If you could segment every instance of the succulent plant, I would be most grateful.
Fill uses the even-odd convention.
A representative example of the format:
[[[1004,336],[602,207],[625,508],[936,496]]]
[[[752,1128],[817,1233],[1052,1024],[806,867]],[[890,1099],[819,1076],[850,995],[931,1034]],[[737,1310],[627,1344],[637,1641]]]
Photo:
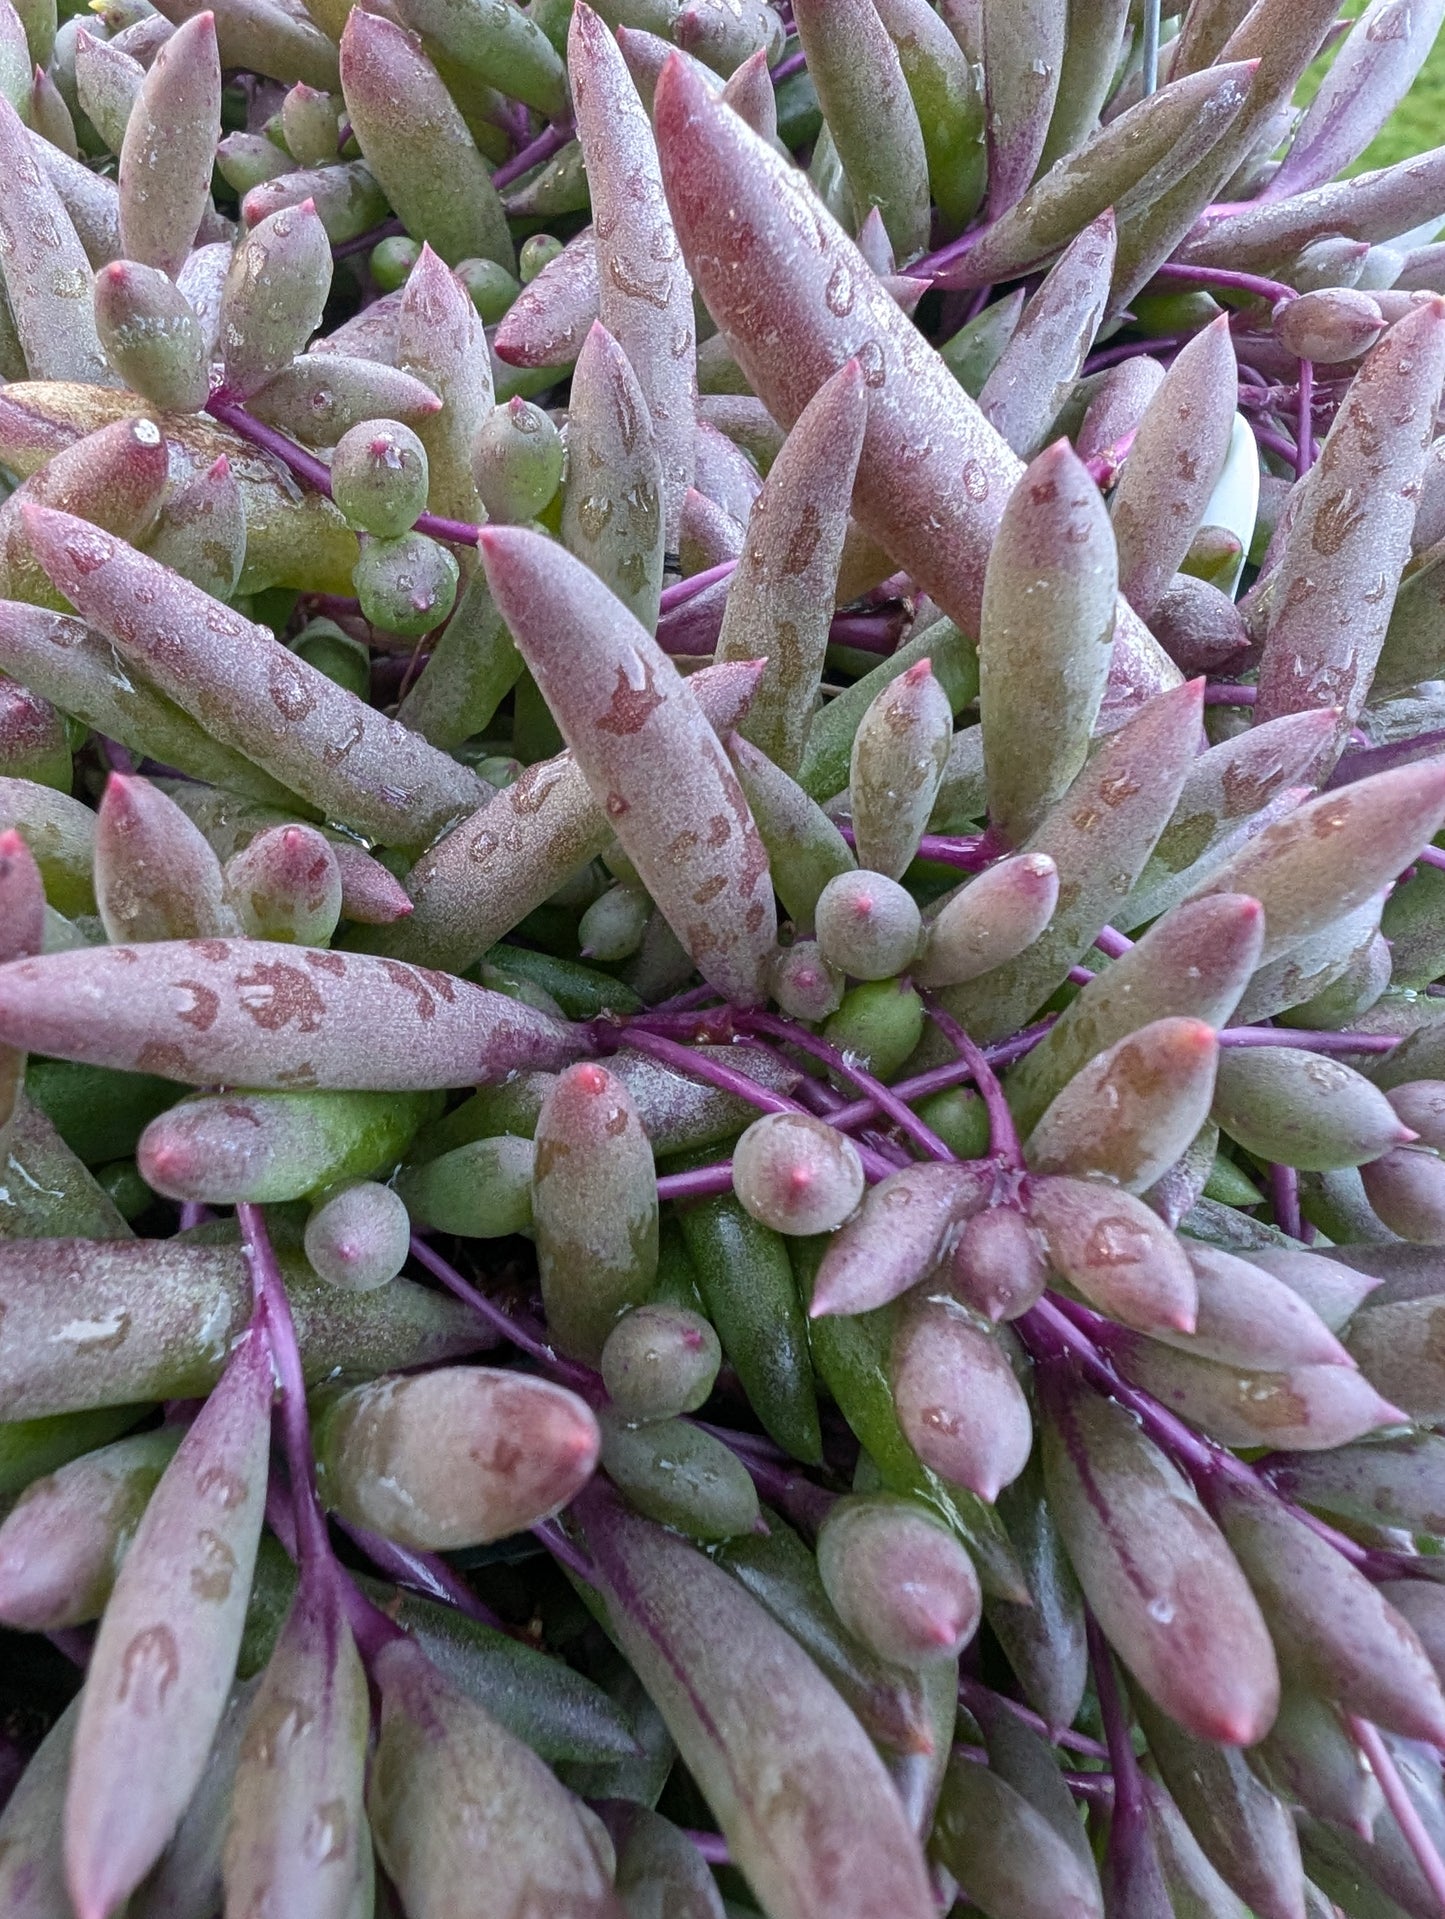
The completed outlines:
[[[0,1690],[0,1911],[6,1919],[929,1919],[1429,1919],[1445,1906],[1445,834],[1445,152],[1351,173],[1430,52],[1445,0],[1102,0],[304,0],[93,0],[89,26],[45,0],[0,1],[0,1625],[26,1635]]]

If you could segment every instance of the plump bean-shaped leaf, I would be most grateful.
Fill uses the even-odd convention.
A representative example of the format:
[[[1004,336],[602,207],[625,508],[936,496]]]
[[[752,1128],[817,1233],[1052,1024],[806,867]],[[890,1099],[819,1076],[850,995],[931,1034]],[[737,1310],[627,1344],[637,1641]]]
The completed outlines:
[[[18,598],[54,606],[64,605],[64,599],[47,579],[27,534],[24,519],[26,507],[33,504],[70,513],[126,540],[142,541],[152,533],[167,484],[168,448],[153,420],[121,420],[88,434],[56,453],[21,485],[0,510],[0,544],[9,591]]]
[[[0,94],[0,167],[8,184],[0,214],[0,233],[5,245],[5,286],[16,331],[31,378],[114,383],[97,336],[92,306],[92,271],[72,222],[22,122],[11,103]]]
[[[1052,167],[945,272],[942,283],[954,286],[985,285],[1037,267],[1109,206],[1121,217],[1168,189],[1227,128],[1242,107],[1254,68],[1248,63],[1236,63],[1180,78],[1094,132],[1077,150],[1056,155]],[[1065,52],[1066,77],[1073,44],[1083,27],[1072,24]]]
[[[852,1139],[804,1111],[774,1111],[756,1119],[735,1145],[732,1166],[734,1190],[748,1213],[777,1232],[796,1237],[834,1231],[853,1213],[864,1192],[864,1167]]]
[[[116,261],[101,269],[95,280],[95,312],[97,329],[108,358],[126,384],[162,408],[193,412],[203,405],[208,391],[205,341],[199,321],[182,294],[159,269],[129,261]]]
[[[806,1323],[784,1240],[749,1214],[730,1193],[705,1200],[681,1213],[681,1227],[698,1288],[730,1364],[736,1369],[752,1406],[765,1430],[794,1456],[811,1464],[821,1459],[821,1442]]]
[[[244,399],[289,365],[317,330],[331,284],[332,264],[329,240],[312,202],[277,211],[248,231],[237,245],[221,296],[219,340],[228,395]]]
[[[1032,180],[1045,147],[1067,43],[1067,10],[1060,0],[1029,0],[1027,5],[1013,6],[1006,0],[986,0],[981,8],[982,50],[988,90],[988,216],[998,218],[1017,202]]]
[[[391,1171],[420,1122],[436,1109],[426,1094],[280,1091],[272,1093],[210,1095],[176,1105],[149,1123],[135,1150],[143,1175],[158,1193],[214,1204],[265,1203],[297,1198],[337,1181]]]
[[[990,1594],[985,1597],[985,1612],[989,1624],[1001,1644],[1029,1702],[1051,1727],[1074,1723],[1089,1679],[1084,1601],[1046,1497],[1038,1448],[1022,1474],[1000,1493],[999,1507],[1021,1567],[1029,1604],[1018,1604]]]
[[[979,646],[980,707],[990,821],[1010,844],[1022,842],[1062,796],[1083,767],[1109,674],[1118,586],[1114,540],[1099,490],[1066,441],[1060,440],[1032,461],[1006,504],[985,572]]]
[[[91,878],[94,842],[94,814],[68,795],[26,779],[0,778],[0,831],[18,831],[40,870],[50,905],[68,916],[95,910],[95,898]]]
[[[1200,754],[1189,769],[1174,812],[1116,924],[1127,930],[1159,916],[1190,892],[1204,890],[1203,880],[1231,854],[1231,838],[1258,821],[1258,831],[1270,823],[1267,805],[1303,780],[1332,735],[1336,722],[1332,710],[1296,713],[1250,729]]]
[[[1345,1062],[1292,1047],[1224,1049],[1221,1060],[1213,1114],[1223,1130],[1249,1150],[1311,1171],[1365,1164],[1411,1136],[1381,1092]]]
[[[163,1430],[128,1437],[74,1460],[28,1486],[0,1528],[0,1615],[10,1627],[31,1631],[50,1631],[98,1618],[110,1594],[117,1569],[149,1499],[179,1442],[179,1433]]]
[[[458,1367],[376,1381],[344,1393],[327,1407],[317,1427],[317,1449],[322,1497],[350,1522],[422,1550],[445,1550],[487,1543],[536,1523],[565,1505],[593,1471],[599,1447],[597,1423],[586,1403],[564,1388],[531,1376],[487,1369]]]
[[[1270,1370],[1308,1364],[1352,1365],[1350,1357],[1315,1311],[1288,1286],[1248,1260],[1199,1242],[1185,1241],[1185,1249],[1195,1276],[1199,1308],[1193,1330],[1184,1333],[1166,1328],[1158,1329],[1153,1336],[1184,1351],[1244,1368]]]
[[[8,1043],[132,1071],[154,1071],[198,1085],[221,1081],[259,1087],[415,1091],[430,1086],[479,1083],[528,1065],[554,1069],[579,1049],[568,1027],[513,1000],[440,974],[358,954],[343,956],[243,940],[153,943],[148,946],[74,950],[4,968],[0,994],[0,1027]]]
[[[707,978],[732,998],[748,1004],[763,996],[762,967],[775,938],[775,914],[765,851],[726,755],[686,683],[621,603],[599,592],[589,571],[535,534],[518,529],[487,529],[481,537],[491,588],[585,775],[654,900]],[[677,831],[679,798],[685,792],[687,816],[704,829]],[[574,638],[579,629],[591,634],[586,654],[579,658]]]
[[[280,645],[270,630],[226,610],[204,593],[120,542],[69,516],[35,506],[24,511],[27,535],[63,593],[165,693],[186,708],[202,710],[207,731],[247,755],[333,817],[391,843],[419,844],[476,800],[477,779],[396,722],[390,722]]]
[[[247,403],[250,411],[261,420],[279,426],[311,446],[331,446],[353,427],[373,419],[396,419],[412,427],[441,411],[441,401],[421,380],[382,363],[338,354],[303,356],[281,371]]]
[[[461,971],[608,847],[614,836],[610,818],[571,751],[534,765],[430,848],[407,877],[414,910],[406,921],[375,936],[379,949]],[[689,688],[714,730],[725,733],[743,718],[761,669],[755,662],[715,667],[692,677]]]
[[[329,1568],[308,1569],[249,1708],[231,1798],[224,1871],[227,1901],[243,1911],[249,1901],[324,1919],[349,1919],[363,1873],[360,1852],[370,1846],[361,1803],[370,1711],[364,1673]]]
[[[1362,153],[1408,91],[1439,30],[1445,11],[1431,0],[1425,6],[1408,6],[1400,0],[1375,0],[1356,21],[1295,132],[1289,151],[1270,184],[1270,198],[1292,197],[1329,182]]]
[[[112,1240],[130,1238],[130,1229],[108,1193],[63,1141],[48,1117],[19,1090],[1,1145],[6,1155],[6,1183],[0,1187],[0,1238],[21,1241],[66,1233],[90,1239]]]
[[[1386,1402],[1361,1371],[1335,1365],[1304,1365],[1281,1371],[1248,1370],[1185,1353],[1133,1334],[1120,1337],[1116,1349],[1132,1380],[1193,1425],[1225,1445],[1239,1447],[1275,1446],[1289,1452],[1324,1450],[1359,1439],[1366,1434],[1404,1421],[1402,1410]]]
[[[1193,757],[1202,687],[1197,683],[1159,695],[1107,740],[1021,850],[1053,858],[1059,877],[1059,905],[1045,934],[1016,959],[971,982],[944,990],[943,1001],[975,1037],[983,1042],[1017,1030],[1080,959],[1135,881],[1173,808]]]
[[[727,737],[725,744],[769,857],[774,886],[787,913],[798,926],[812,926],[819,896],[832,878],[856,868],[855,855],[829,817],[772,757],[735,732]]]
[[[521,1919],[541,1910],[566,1919],[622,1919],[622,1907],[612,1892],[576,1803],[540,1760],[482,1707],[447,1683],[416,1646],[400,1636],[380,1651],[374,1667],[382,1695],[381,1729],[368,1788],[368,1808],[379,1856],[415,1919]]]
[[[922,1461],[949,1484],[964,1486],[990,1504],[1022,1470],[1032,1446],[1032,1424],[1028,1406],[997,1336],[981,1328],[975,1317],[946,1295],[912,1299],[901,1313],[891,1349],[890,1376],[900,1426]]]
[[[499,360],[516,367],[571,366],[589,329],[598,316],[598,278],[596,238],[589,224],[523,288],[498,325],[493,343]]]
[[[171,34],[149,67],[126,126],[119,167],[119,208],[121,239],[125,257],[174,276],[188,254],[207,203],[215,148],[221,132],[221,71],[214,16],[200,12]]]
[[[80,1912],[109,1912],[133,1890],[167,1844],[199,1779],[234,1675],[264,1505],[273,1383],[270,1356],[262,1336],[254,1330],[236,1350],[220,1383],[191,1427],[148,1504],[106,1609],[91,1660],[76,1733],[65,1811],[66,1878]]]
[[[919,119],[927,164],[929,190],[939,210],[945,233],[955,232],[974,215],[982,198],[985,168],[983,91],[976,68],[927,0],[883,0],[876,10],[895,47]]]
[[[882,1658],[916,1668],[955,1656],[977,1628],[981,1602],[976,1574],[963,1548],[951,1534],[921,1508],[887,1495],[839,1501],[820,1529],[818,1562],[821,1578],[839,1615],[856,1635]]]
[[[659,151],[678,234],[708,305],[754,390],[778,421],[791,426],[826,379],[856,355],[862,367],[870,405],[854,505],[861,525],[969,632],[976,632],[984,566],[1001,510],[1021,470],[1014,456],[961,393],[957,381],[873,276],[857,250],[816,201],[797,174],[676,61],[659,81],[655,109]],[[1127,614],[1116,647],[1116,687],[1127,702],[1172,682],[1173,673],[1135,617]],[[747,249],[734,244],[738,230],[750,235]],[[766,303],[757,299],[760,282],[769,288]]]
[[[811,1316],[869,1311],[901,1295],[928,1274],[941,1257],[953,1230],[985,1203],[993,1181],[990,1169],[925,1163],[899,1170],[869,1190],[858,1213],[830,1240],[817,1272],[809,1310]]]
[[[1017,957],[1044,933],[1058,903],[1058,871],[1049,855],[1033,853],[1002,861],[948,899],[927,928],[924,949],[910,969],[911,977],[920,985],[937,987],[961,984]]]
[[[240,927],[224,896],[221,867],[208,842],[181,809],[160,790],[140,777],[111,774],[96,820],[95,870],[98,910],[108,938],[113,942],[224,937]]]
[[[1253,895],[1264,906],[1267,929],[1259,963],[1267,964],[1338,918],[1364,904],[1403,869],[1429,841],[1445,816],[1445,771],[1427,763],[1389,770],[1324,794],[1271,825],[1216,868],[1198,892],[1202,898],[1228,891]]]
[[[1445,1729],[1445,1698],[1416,1632],[1364,1575],[1263,1489],[1257,1491],[1233,1481],[1214,1489],[1214,1509],[1263,1606],[1286,1673],[1338,1700],[1346,1708],[1407,1737],[1437,1743]]]
[[[417,432],[427,452],[430,476],[429,503],[432,510],[473,522],[483,517],[470,465],[471,448],[480,427],[493,410],[494,390],[490,356],[482,325],[467,290],[430,245],[426,244],[401,293],[394,354],[398,367],[428,385],[444,403],[440,411],[417,423]]]
[[[447,0],[407,0],[402,10],[405,23],[440,53],[471,74],[555,120],[565,114],[569,102],[563,62],[539,26],[531,18],[512,9],[499,9],[470,0],[470,4],[449,4]]]
[[[1251,1745],[1267,1731],[1279,1702],[1279,1671],[1263,1616],[1226,1541],[1182,1476],[1122,1408],[1052,1370],[1045,1377],[1044,1466],[1050,1501],[1087,1599],[1112,1646],[1148,1695],[1193,1736],[1231,1745]]]
[[[418,41],[392,20],[354,8],[342,36],[341,83],[353,129],[370,168],[410,232],[433,247],[450,265],[474,257],[495,259],[511,270],[515,257],[500,199],[458,107]]]
[[[1057,1177],[1032,1181],[1027,1206],[1029,1221],[1043,1236],[1050,1261],[1060,1276],[1111,1318],[1145,1332],[1192,1331],[1197,1317],[1197,1286],[1185,1252],[1174,1236],[1143,1203],[1102,1183]]]
[[[808,0],[795,14],[798,31],[825,118],[836,145],[859,221],[876,205],[898,258],[907,260],[927,245],[929,191],[927,157],[917,110],[907,88],[899,55],[870,0]]]
[[[110,643],[79,620],[29,605],[0,601],[0,668],[84,723],[129,747],[133,752],[256,800],[286,804],[287,790],[237,753],[218,744],[178,707],[119,669]]]
[[[1385,636],[1395,589],[1410,550],[1410,527],[1445,370],[1445,301],[1435,300],[1413,310],[1375,348],[1348,389],[1287,537],[1281,562],[1268,583],[1269,613],[1256,716],[1261,721],[1306,708],[1327,705],[1342,709],[1337,739],[1342,742],[1363,706]]]
[[[952,715],[949,699],[932,672],[931,662],[923,659],[885,687],[863,716],[853,742],[849,788],[858,858],[863,866],[897,880],[911,862],[930,816],[943,774],[952,738]]]
[[[574,9],[567,53],[579,135],[587,165],[596,239],[599,316],[624,353],[643,391],[662,468],[663,525],[667,550],[676,551],[683,495],[693,479],[695,460],[695,382],[692,289],[665,198],[652,129],[617,44],[602,20],[583,1]]]
[[[641,1303],[650,1290],[657,1266],[657,1198],[652,1153],[630,1092],[611,1072],[590,1062],[567,1070],[549,1091],[537,1121],[533,1205],[543,1297],[551,1330],[563,1347],[595,1362],[615,1320],[624,1309]]]
[[[603,1433],[601,1463],[609,1478],[635,1509],[653,1519],[701,1541],[711,1543],[750,1532],[759,1520],[758,1495],[746,1466],[719,1438],[688,1422],[673,1418],[632,1426],[616,1410],[604,1409],[600,1421]]]
[[[1115,259],[1115,220],[1107,209],[1069,244],[1026,305],[1018,325],[979,394],[979,407],[985,418],[1020,457],[1029,458],[1043,444],[1079,374],[1103,316]]]
[[[625,603],[649,632],[656,630],[664,561],[661,458],[643,390],[619,342],[596,320],[586,335],[574,370],[569,403],[568,466],[561,525],[562,542]]]
[[[1192,339],[1177,357],[1142,418],[1111,504],[1111,520],[1119,548],[1119,586],[1142,616],[1151,615],[1165,587],[1184,560],[1224,466],[1233,429],[1237,375],[1227,316],[1223,316]]]
[[[1260,1782],[1237,1749],[1196,1739],[1177,1726],[1141,1690],[1137,1696],[1137,1711],[1153,1756],[1168,1788],[1206,1854],[1232,1888],[1261,1919],[1305,1919],[1303,1876],[1298,1840],[1288,1808]]]
[[[858,1723],[801,1648],[737,1584],[686,1544],[597,1494],[583,1498],[581,1514],[613,1630],[654,1698],[728,1840],[733,1856],[776,1919],[844,1919],[888,1909],[902,1919],[924,1919],[931,1906],[922,1859],[892,1787]]]
[[[227,863],[224,876],[227,894],[243,929],[249,936],[296,945],[325,945],[336,929],[343,905],[342,873],[328,840],[314,827],[297,824],[265,830]]]
[[[245,1268],[238,1248],[116,1239],[114,1226],[107,1244],[72,1238],[0,1243],[0,1287],[7,1313],[0,1340],[0,1412],[6,1420],[35,1418],[154,1399],[203,1396],[221,1376],[228,1342],[243,1331],[250,1306]],[[490,1345],[490,1337],[471,1312],[402,1279],[373,1295],[348,1294],[317,1280],[302,1261],[287,1257],[285,1267],[308,1381],[315,1384],[336,1369],[364,1375],[446,1359]]]
[[[730,585],[716,659],[762,658],[769,662],[744,731],[746,738],[786,772],[795,774],[801,761],[822,672],[834,594],[868,410],[868,395],[861,367],[851,360],[821,386],[788,434],[748,518],[746,540]]]
[[[1264,917],[1258,902],[1239,894],[1224,894],[1178,907],[1088,983],[1037,1047],[1008,1074],[1009,1102],[1021,1127],[1032,1128],[1046,1105],[1090,1060],[1141,1026],[1162,1018],[1192,1018],[1219,1027],[1228,1020],[1256,968],[1264,934]]]

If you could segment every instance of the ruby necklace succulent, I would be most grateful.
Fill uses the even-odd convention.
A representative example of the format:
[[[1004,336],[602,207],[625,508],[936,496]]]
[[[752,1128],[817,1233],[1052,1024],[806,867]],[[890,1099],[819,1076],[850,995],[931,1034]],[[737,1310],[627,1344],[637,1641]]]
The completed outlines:
[[[1152,0],[547,0],[181,10],[110,0],[90,20],[0,4],[0,1153],[0,1625],[52,1641],[4,1695],[0,1908],[9,1918],[808,1919],[1161,1919],[1445,1914],[1445,1370],[1436,1320],[1445,1299],[1445,437],[1445,151],[1342,179],[1413,84],[1445,0],[1193,0],[1172,14]]]

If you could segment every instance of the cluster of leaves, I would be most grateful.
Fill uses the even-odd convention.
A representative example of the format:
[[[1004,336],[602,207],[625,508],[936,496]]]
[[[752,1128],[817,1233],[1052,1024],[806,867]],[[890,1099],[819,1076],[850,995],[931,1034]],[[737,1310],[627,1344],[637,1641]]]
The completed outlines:
[[[3,1701],[0,1908],[8,1919],[721,1919],[929,1919],[1433,1919],[1445,1901],[1445,502],[1445,151],[1341,180],[1411,88],[1445,0],[1197,0],[1161,23],[1158,0],[304,0],[94,0],[86,24],[44,0],[0,4],[0,1153],[0,1622],[68,1659]]]

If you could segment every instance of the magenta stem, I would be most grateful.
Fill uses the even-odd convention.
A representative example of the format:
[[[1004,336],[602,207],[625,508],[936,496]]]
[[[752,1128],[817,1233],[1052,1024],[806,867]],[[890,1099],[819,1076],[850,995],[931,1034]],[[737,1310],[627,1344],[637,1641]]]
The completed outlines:
[[[1170,351],[1184,344],[1192,336],[1186,333],[1125,342],[1103,349],[1089,356],[1083,367],[1084,377],[1135,357]]]
[[[595,1584],[596,1572],[591,1559],[570,1540],[554,1518],[537,1523],[530,1529],[532,1534],[558,1562],[588,1585]]]
[[[1255,685],[1243,683],[1216,683],[1206,685],[1204,696],[1204,705],[1252,706],[1257,702],[1258,689]]]
[[[504,1622],[478,1598],[454,1570],[438,1555],[407,1548],[367,1530],[337,1519],[340,1528],[383,1574],[396,1584],[449,1607],[493,1629],[506,1632]]]
[[[627,1029],[627,1046],[647,1053],[685,1073],[733,1094],[765,1112],[805,1113],[807,1109],[798,1102],[765,1087],[720,1060],[699,1054],[691,1048],[634,1024]],[[861,1144],[857,1148],[867,1176],[877,1182],[897,1169],[880,1154]]]
[[[1371,1723],[1354,1715],[1348,1715],[1351,1734],[1375,1774],[1385,1800],[1433,1895],[1445,1910],[1445,1864],[1408,1791],[1378,1729]]]
[[[1418,863],[1440,869],[1445,869],[1445,852],[1431,845],[1422,848],[1417,857]]]
[[[657,1179],[657,1194],[659,1202],[677,1201],[682,1202],[716,1196],[729,1192],[732,1188],[732,1163],[728,1159],[679,1173],[662,1175]]]
[[[1282,460],[1292,465],[1297,462],[1297,448],[1295,443],[1282,434],[1266,426],[1261,422],[1254,425],[1252,429],[1257,443],[1264,449],[1273,453]]]
[[[574,129],[570,120],[563,120],[550,125],[509,159],[497,168],[492,177],[492,185],[499,190],[507,186],[534,167],[549,159],[569,143],[574,136]]]
[[[391,217],[365,232],[332,246],[333,260],[340,260],[371,249],[385,239],[403,235],[406,229],[400,220]]]
[[[999,856],[999,849],[987,833],[979,835],[955,836],[924,834],[920,840],[915,857],[955,867],[968,872],[982,871]],[[847,843],[856,850],[856,839],[852,824],[846,821],[837,821],[837,829]]]
[[[727,1841],[719,1834],[687,1829],[687,1837],[708,1864],[715,1866],[728,1866],[732,1861]]]
[[[1135,942],[1111,926],[1104,926],[1093,942],[1095,948],[1109,958],[1116,959],[1121,957],[1132,949]]]
[[[1298,297],[1295,289],[1285,283],[1244,272],[1168,262],[1156,269],[1155,278],[1176,283],[1218,287],[1248,293],[1275,303]]]
[[[1299,1199],[1299,1179],[1297,1169],[1280,1163],[1272,1163],[1269,1168],[1268,1181],[1272,1207],[1277,1226],[1292,1239],[1299,1240],[1303,1238]]]
[[[500,1332],[503,1337],[549,1371],[586,1391],[596,1391],[598,1377],[589,1369],[558,1354],[546,1340],[542,1330],[535,1322],[511,1316],[466,1279],[459,1271],[418,1234],[412,1234],[410,1254],[450,1291]]]
[[[800,48],[784,56],[770,72],[770,76],[775,86],[803,70],[806,64],[805,56]]]
[[[1301,359],[1299,363],[1299,378],[1296,423],[1296,476],[1301,480],[1307,475],[1314,459],[1313,424],[1312,410],[1314,387],[1314,370],[1312,361]]]
[[[1090,1611],[1086,1616],[1086,1630],[1100,1713],[1114,1780],[1114,1807],[1116,1819],[1141,1820],[1146,1816],[1140,1768],[1133,1747],[1128,1715],[1124,1707],[1111,1651],[1093,1615]]]
[[[1217,1033],[1218,1044],[1225,1047],[1258,1047],[1283,1046],[1330,1054],[1381,1054],[1389,1052],[1400,1043],[1401,1035],[1374,1034],[1262,1027],[1225,1028]]]
[[[1001,1706],[1022,1723],[1059,1745],[1082,1754],[1100,1758],[1108,1757],[1108,1748],[1090,1736],[1067,1728],[1050,1727],[1043,1717],[1024,1704],[996,1691],[969,1675],[961,1673],[959,1681],[959,1697],[962,1704],[972,1712],[975,1706]]]
[[[1023,1162],[1021,1145],[1013,1117],[996,1074],[983,1052],[955,1018],[947,1012],[932,993],[922,993],[925,1009],[940,1033],[968,1065],[988,1113],[992,1152],[1014,1168],[1021,1167]]]
[[[667,613],[684,604],[708,587],[721,580],[729,578],[737,565],[737,560],[727,560],[663,588],[660,597],[660,613]]]
[[[281,461],[295,476],[326,497],[331,498],[330,472],[327,466],[288,436],[254,417],[240,402],[216,392],[207,402],[207,411],[216,419],[262,450]],[[472,524],[424,512],[415,523],[415,530],[438,540],[475,547],[478,543],[481,528]]]
[[[877,1110],[888,1118],[931,1158],[948,1162],[954,1158],[952,1151],[909,1107],[897,1093],[861,1067],[852,1063],[842,1051],[806,1029],[778,1016],[764,1012],[750,1012],[740,1018],[739,1025],[745,1030],[764,1033],[810,1054],[850,1081],[869,1098]]]

